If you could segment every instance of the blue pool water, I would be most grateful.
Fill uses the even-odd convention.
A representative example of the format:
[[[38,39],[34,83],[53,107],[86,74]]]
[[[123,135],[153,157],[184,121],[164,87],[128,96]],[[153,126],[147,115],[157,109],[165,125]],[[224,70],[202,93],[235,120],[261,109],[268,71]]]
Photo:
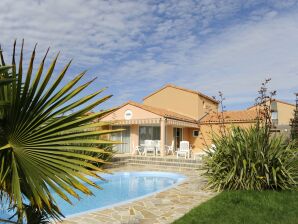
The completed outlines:
[[[113,174],[105,174],[101,176],[107,180],[105,181],[96,181],[97,184],[101,186],[103,190],[92,188],[93,196],[87,196],[82,193],[79,193],[81,200],[70,197],[73,204],[72,206],[56,195],[54,196],[62,212],[66,216],[78,215],[81,213],[103,209],[120,203],[124,203],[164,190],[174,185],[179,183],[185,179],[184,175],[176,174],[177,173],[145,171],[147,172],[117,172]]]

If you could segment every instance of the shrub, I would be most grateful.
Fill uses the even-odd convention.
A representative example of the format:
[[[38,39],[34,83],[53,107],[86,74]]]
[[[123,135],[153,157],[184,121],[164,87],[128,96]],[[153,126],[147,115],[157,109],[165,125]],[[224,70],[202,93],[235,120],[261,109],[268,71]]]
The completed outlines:
[[[296,93],[296,109],[294,111],[294,116],[290,123],[291,129],[291,137],[293,141],[295,141],[297,148],[298,146],[298,93]]]
[[[227,189],[230,190],[236,190],[240,189],[251,190],[278,189],[295,189],[298,172],[297,167],[297,148],[294,148],[292,143],[287,141],[281,136],[273,135],[268,138],[268,128],[256,125],[246,129],[238,127],[233,127],[229,130],[227,130],[226,135],[217,135],[213,134],[213,142],[217,148],[213,152],[209,151],[204,164],[207,171],[205,175],[209,178],[209,187],[219,190]]]

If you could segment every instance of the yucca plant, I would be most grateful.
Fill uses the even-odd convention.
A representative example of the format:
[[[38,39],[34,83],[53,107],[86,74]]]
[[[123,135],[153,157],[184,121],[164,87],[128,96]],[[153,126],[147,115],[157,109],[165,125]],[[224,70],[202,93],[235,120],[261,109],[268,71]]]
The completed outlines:
[[[80,73],[64,86],[60,84],[71,63],[70,61],[54,79],[53,73],[59,53],[54,59],[45,73],[44,69],[47,52],[39,65],[35,75],[32,75],[36,51],[34,47],[27,71],[23,71],[23,41],[21,49],[18,67],[15,58],[16,50],[16,43],[14,43],[12,62],[10,66],[6,65],[2,52],[0,52],[0,85],[2,79],[4,84],[0,86],[0,108],[1,112],[0,123],[0,199],[9,198],[10,207],[16,207],[18,218],[18,223],[22,223],[26,206],[30,202],[30,206],[38,210],[41,214],[45,212],[55,219],[60,219],[62,215],[51,193],[54,192],[66,201],[70,203],[69,195],[79,198],[77,190],[89,195],[93,193],[84,185],[88,184],[97,188],[101,188],[85,176],[100,177],[99,172],[106,172],[101,168],[91,163],[105,163],[104,159],[83,154],[80,152],[111,153],[93,145],[103,144],[110,145],[117,143],[108,140],[104,140],[98,137],[113,131],[99,129],[107,123],[98,122],[94,123],[93,120],[99,118],[112,110],[93,113],[86,116],[87,112],[111,97],[105,96],[88,104],[91,100],[96,98],[104,89],[98,91],[80,98],[76,99],[77,95],[89,86],[94,80],[88,82],[78,86],[76,84],[84,77],[85,72]]]
[[[297,184],[295,180],[298,176],[297,163],[297,156],[298,150],[282,136],[272,135],[267,143],[267,136],[265,127],[253,126],[249,128],[234,127],[227,131],[227,134],[224,136],[213,134],[213,142],[216,147],[214,151],[209,151],[205,161],[206,175],[209,181],[209,187],[219,191],[224,189],[233,190],[254,190],[277,189],[294,189]]]
[[[212,140],[215,147],[207,151],[208,156],[205,158],[204,167],[206,171],[205,175],[209,178],[208,187],[219,191],[224,189],[233,190],[254,190],[277,189],[296,189],[298,177],[298,151],[294,141],[290,141],[283,136],[276,134],[272,134],[271,106],[272,98],[277,92],[273,91],[268,94],[268,90],[267,85],[271,79],[267,79],[262,83],[256,102],[256,113],[255,124],[248,128],[234,127],[229,129],[223,124],[224,131],[220,131],[218,135],[215,131],[212,134]]]

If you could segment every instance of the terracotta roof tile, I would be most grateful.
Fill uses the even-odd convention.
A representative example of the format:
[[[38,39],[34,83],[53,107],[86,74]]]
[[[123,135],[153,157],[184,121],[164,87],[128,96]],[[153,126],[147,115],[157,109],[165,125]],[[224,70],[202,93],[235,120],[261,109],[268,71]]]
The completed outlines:
[[[252,122],[256,121],[257,117],[257,112],[254,110],[243,110],[239,111],[227,111],[222,113],[220,112],[212,112],[207,115],[200,120],[200,123],[204,124],[209,123],[217,123],[222,122],[223,118],[224,118],[225,123],[229,123],[246,122]]]
[[[164,109],[150,106],[142,104],[132,101],[128,101],[128,102],[120,106],[121,107],[122,107],[128,104],[138,107],[142,109],[150,112],[164,117],[169,118],[186,121],[194,123],[198,123],[198,121],[187,116],[179,114],[179,113],[174,112]]]

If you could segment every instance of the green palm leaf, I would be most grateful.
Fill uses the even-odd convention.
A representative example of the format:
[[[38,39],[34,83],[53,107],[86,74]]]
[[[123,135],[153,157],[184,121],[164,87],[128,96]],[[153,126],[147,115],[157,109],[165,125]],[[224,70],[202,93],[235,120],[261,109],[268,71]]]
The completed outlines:
[[[0,50],[0,107],[2,114],[0,121],[0,195],[5,195],[9,198],[11,205],[16,206],[20,221],[24,207],[24,200],[28,200],[31,206],[49,214],[54,218],[58,219],[62,216],[52,196],[52,191],[70,203],[67,193],[78,198],[77,190],[89,195],[93,193],[83,184],[87,184],[100,188],[85,176],[94,176],[100,178],[97,172],[106,172],[101,168],[93,165],[94,162],[104,164],[105,160],[82,153],[82,152],[101,153],[109,153],[103,148],[95,146],[100,144],[105,146],[119,143],[100,138],[100,136],[113,132],[101,129],[107,123],[94,123],[94,121],[112,110],[86,115],[87,112],[111,97],[105,96],[90,103],[83,107],[81,105],[97,97],[103,89],[77,100],[72,100],[95,80],[92,80],[79,86],[75,86],[86,73],[81,73],[63,87],[61,83],[70,65],[70,61],[49,86],[59,54],[54,59],[50,65],[47,72],[43,75],[45,61],[47,56],[47,51],[34,77],[32,76],[36,49],[36,45],[33,51],[25,77],[23,73],[23,49],[24,43],[22,43],[18,69],[16,65],[14,44],[12,66],[5,65],[4,58]],[[65,115],[72,110],[76,112]]]

